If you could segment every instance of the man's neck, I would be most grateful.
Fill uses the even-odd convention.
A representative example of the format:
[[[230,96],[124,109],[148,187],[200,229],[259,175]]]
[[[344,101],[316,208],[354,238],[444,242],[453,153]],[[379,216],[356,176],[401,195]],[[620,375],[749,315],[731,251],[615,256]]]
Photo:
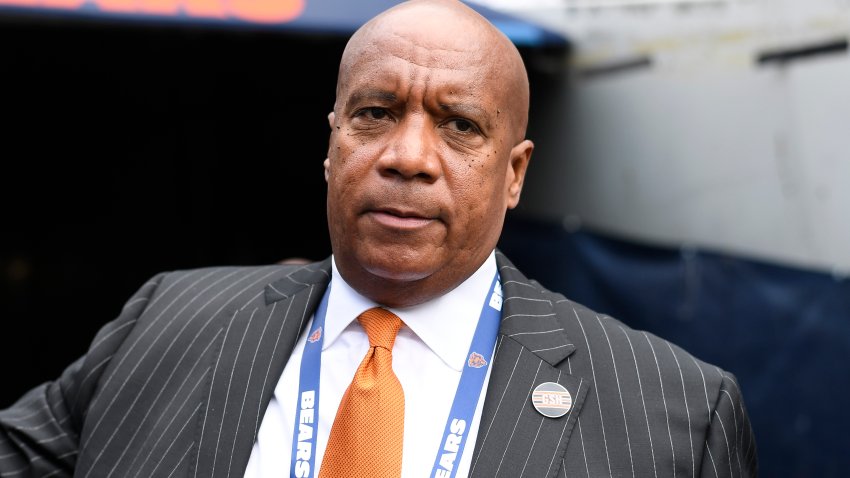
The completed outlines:
[[[484,256],[474,269],[467,271],[452,271],[452,274],[433,274],[418,280],[396,280],[369,273],[359,265],[348,267],[339,261],[337,256],[332,256],[335,271],[358,293],[372,300],[378,304],[390,308],[403,308],[415,306],[438,298],[452,291],[471,277],[481,269],[486,261],[492,260],[495,265],[495,250],[491,250],[488,254]],[[445,279],[448,275],[450,280]]]

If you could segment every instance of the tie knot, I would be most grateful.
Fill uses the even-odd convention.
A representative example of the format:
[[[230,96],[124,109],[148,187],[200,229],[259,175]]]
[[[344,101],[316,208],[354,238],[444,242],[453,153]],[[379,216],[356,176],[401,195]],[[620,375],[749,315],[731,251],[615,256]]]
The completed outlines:
[[[358,320],[367,333],[371,347],[381,347],[391,351],[393,347],[394,341],[402,323],[401,319],[393,313],[385,309],[376,307],[365,311],[358,316]]]

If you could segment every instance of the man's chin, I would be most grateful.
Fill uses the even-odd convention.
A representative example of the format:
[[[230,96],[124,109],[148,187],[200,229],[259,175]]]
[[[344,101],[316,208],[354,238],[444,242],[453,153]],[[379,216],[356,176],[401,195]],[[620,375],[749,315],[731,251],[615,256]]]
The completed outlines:
[[[390,250],[376,248],[355,250],[346,260],[337,260],[337,267],[349,285],[363,295],[381,304],[391,307],[406,307],[425,302],[441,295],[455,287],[467,276],[461,271],[455,270],[453,262],[441,254],[442,250],[438,249],[425,251],[421,254],[411,254],[409,250]]]
[[[371,247],[362,247],[352,250],[352,257],[358,266],[368,274],[376,279],[395,282],[416,282],[428,277],[438,270],[442,252],[439,248],[429,247],[417,247],[407,244],[382,244]]]
[[[402,283],[407,283],[419,281],[428,277],[433,273],[432,267],[425,267],[422,263],[402,262],[391,259],[378,260],[366,261],[361,264],[368,273],[378,279],[391,282]]]

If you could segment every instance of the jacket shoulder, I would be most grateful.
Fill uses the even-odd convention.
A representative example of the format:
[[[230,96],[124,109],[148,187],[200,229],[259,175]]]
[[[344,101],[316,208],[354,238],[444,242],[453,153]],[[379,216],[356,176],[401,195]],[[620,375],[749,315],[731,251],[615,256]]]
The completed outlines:
[[[596,311],[584,305],[569,299],[558,293],[545,290],[554,305],[558,319],[579,350],[584,350],[587,354],[599,351],[594,360],[609,360],[631,365],[640,364],[650,368],[654,368],[663,376],[667,374],[676,375],[681,374],[683,379],[694,379],[709,390],[717,390],[722,381],[732,376],[727,372],[712,364],[701,360],[676,344],[647,331],[635,329],[618,319]]]

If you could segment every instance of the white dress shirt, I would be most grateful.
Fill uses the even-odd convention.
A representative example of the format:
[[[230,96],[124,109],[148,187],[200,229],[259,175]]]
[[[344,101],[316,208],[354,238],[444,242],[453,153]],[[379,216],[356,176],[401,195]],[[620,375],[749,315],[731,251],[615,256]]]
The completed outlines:
[[[494,252],[472,276],[449,293],[425,303],[402,309],[389,309],[402,319],[403,323],[393,347],[393,368],[405,393],[404,439],[402,466],[402,478],[425,478],[431,473],[442,439],[444,430],[479,317],[497,268]],[[314,477],[318,476],[331,427],[342,397],[369,347],[368,336],[355,319],[361,312],[378,305],[351,288],[340,276],[333,261],[331,286],[325,325],[320,384]],[[304,329],[280,378],[262,421],[245,474],[245,478],[289,478],[291,454],[302,355],[310,323]],[[489,368],[467,436],[463,454],[455,464],[458,468],[457,478],[468,476],[490,372]]]

